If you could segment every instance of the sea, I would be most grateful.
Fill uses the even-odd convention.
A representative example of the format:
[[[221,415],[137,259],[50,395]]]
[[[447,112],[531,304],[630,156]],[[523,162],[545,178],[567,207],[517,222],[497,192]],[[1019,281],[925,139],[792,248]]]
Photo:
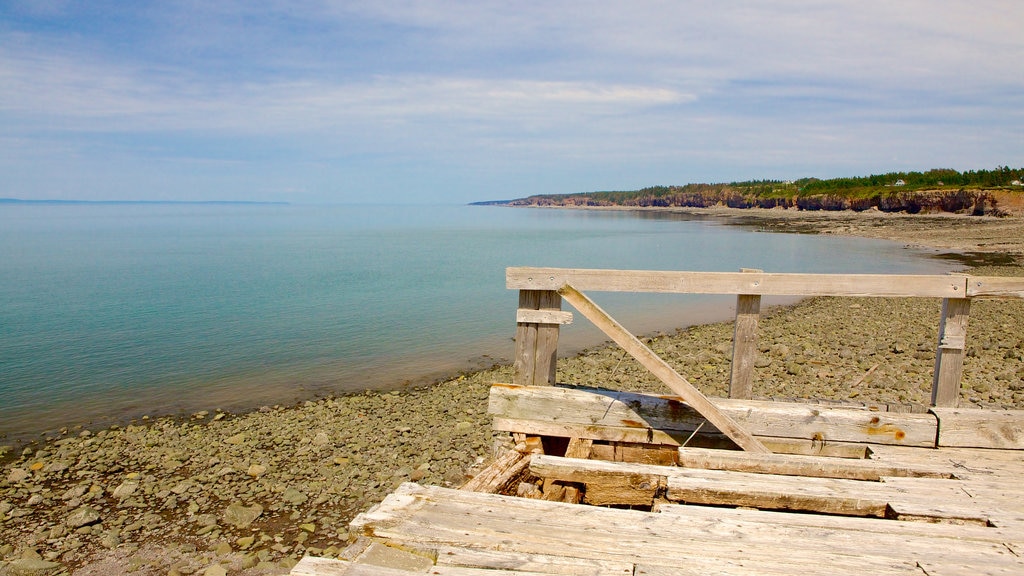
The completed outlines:
[[[202,410],[242,411],[265,405],[290,404],[321,396],[426,385],[446,376],[508,362],[513,353],[517,293],[505,288],[505,267],[514,266],[715,271],[757,268],[770,272],[929,274],[952,271],[955,265],[896,243],[869,239],[761,232],[757,227],[728,225],[714,218],[659,211],[607,211],[452,205],[335,205],[108,203],[61,204],[3,203],[0,214],[0,444],[20,442],[64,428],[106,426],[148,416],[183,415]],[[595,293],[590,296],[634,333],[648,334],[731,317],[734,297]],[[567,354],[608,340],[577,313],[575,322],[563,328],[560,351]]]

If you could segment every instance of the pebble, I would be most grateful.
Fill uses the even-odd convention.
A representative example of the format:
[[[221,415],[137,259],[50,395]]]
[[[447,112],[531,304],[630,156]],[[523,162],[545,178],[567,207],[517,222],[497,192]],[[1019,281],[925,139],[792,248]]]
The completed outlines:
[[[228,444],[235,445],[240,445],[244,443],[246,438],[246,433],[240,433],[235,435],[234,435],[225,439],[224,442]]]
[[[219,564],[213,564],[205,569],[203,572],[203,576],[227,576],[227,570]]]
[[[225,510],[222,519],[225,523],[240,528],[246,528],[264,513],[264,508],[257,503],[247,507],[241,503],[236,502],[229,505]]]
[[[268,469],[266,466],[259,464],[251,464],[247,470],[247,475],[255,477],[259,477],[266,473]]]
[[[43,576],[57,573],[63,569],[62,565],[58,563],[36,558],[23,558],[12,561],[6,565],[10,574],[17,576]]]
[[[100,513],[94,508],[87,506],[83,506],[70,513],[65,520],[65,524],[71,528],[78,528],[90,525],[100,521]]]
[[[293,488],[289,487],[285,489],[282,495],[282,499],[293,505],[299,505],[303,503],[308,499],[307,495]]]

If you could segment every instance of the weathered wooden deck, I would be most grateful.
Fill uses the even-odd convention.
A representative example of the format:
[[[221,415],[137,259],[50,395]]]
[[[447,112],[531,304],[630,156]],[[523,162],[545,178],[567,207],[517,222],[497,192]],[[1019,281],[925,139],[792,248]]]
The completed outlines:
[[[970,299],[978,297],[1024,298],[1024,280],[991,278],[764,274],[754,270],[736,274],[535,269],[508,269],[508,287],[521,290],[517,322],[515,384],[494,384],[488,404],[496,434],[508,440],[493,464],[459,490],[407,483],[350,524],[349,547],[336,559],[305,558],[291,571],[294,576],[435,574],[455,576],[767,574],[889,574],[928,575],[1024,574],[1024,412],[957,408]],[[760,294],[803,294],[936,297],[945,300],[939,330],[931,408],[925,413],[890,411],[883,406],[769,402],[750,399]],[[708,399],[578,289],[733,293],[738,299],[730,399]],[[572,320],[559,306],[563,297],[679,395],[668,397],[599,389],[554,386],[558,326]]]
[[[749,410],[754,437],[797,454],[754,454],[733,450],[672,447],[677,460],[671,466],[589,459],[619,453],[633,460],[658,460],[679,436],[704,444],[717,442],[713,429],[693,436],[686,429],[697,427],[692,411],[681,409],[679,418],[657,422],[654,415],[680,409],[673,398],[554,388],[499,385],[492,388],[491,405],[499,429],[527,430],[539,423],[559,422],[565,435],[591,442],[580,459],[539,453],[509,459],[481,484],[529,496],[523,497],[407,484],[350,524],[350,547],[339,560],[304,558],[292,575],[427,574],[497,576],[548,574],[596,575],[739,574],[1024,574],[1024,413],[972,410],[940,410],[941,415],[889,413],[860,409],[776,403],[775,418]],[[656,423],[664,426],[657,445],[613,440],[623,429],[642,429]],[[519,420],[519,410],[538,412],[550,420]],[[566,488],[576,489],[576,504],[544,498],[567,499]],[[556,392],[564,392],[557,403],[540,401]]]

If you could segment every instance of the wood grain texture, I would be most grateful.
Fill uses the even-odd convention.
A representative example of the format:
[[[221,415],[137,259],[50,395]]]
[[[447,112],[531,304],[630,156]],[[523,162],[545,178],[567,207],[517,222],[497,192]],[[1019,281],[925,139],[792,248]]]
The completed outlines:
[[[574,429],[579,437],[616,441],[679,445],[700,425],[702,433],[715,433],[717,429],[681,398],[609,390],[554,387],[524,387],[496,383],[491,387],[488,410],[495,417],[495,429],[518,432],[530,432],[524,429],[507,430],[504,421],[528,421],[536,424],[538,430]],[[837,442],[934,447],[938,420],[931,414],[877,412],[862,408],[716,398],[712,401],[719,409],[754,435],[801,439],[826,445]]]
[[[756,455],[730,451],[695,448],[680,448],[678,459],[681,467],[783,475],[875,481],[879,481],[883,477],[910,477],[953,478],[952,467],[927,467],[892,464],[870,460],[854,460],[815,456],[780,454]]]
[[[510,289],[541,290],[558,290],[569,284],[582,291],[611,291],[702,294],[897,297],[963,298],[967,293],[967,277],[960,275],[813,274],[789,273],[749,273],[582,269],[511,267],[506,269],[506,286]],[[1005,295],[1012,295],[1017,284],[976,276],[975,281],[990,285]]]
[[[548,310],[540,310],[518,309],[516,319],[517,323],[552,324],[566,325],[572,323],[573,317],[571,312]]]
[[[967,289],[967,297],[972,298],[1024,298],[1024,278],[1016,277],[990,277],[968,276]]]
[[[518,321],[515,338],[516,345],[513,366],[513,382],[525,385],[553,385],[556,380],[556,363],[559,332],[559,322],[538,322],[533,320],[564,318],[560,310],[561,298],[557,292],[549,291],[523,290],[519,294],[519,305],[517,316],[526,314],[525,321]]]
[[[546,557],[575,558],[622,569],[631,564],[638,575],[641,569],[657,567],[661,574],[820,574],[825,566],[829,574],[846,575],[881,574],[922,575],[917,562],[927,560],[938,574],[953,566],[975,567],[975,573],[1023,573],[1024,559],[1010,551],[1020,548],[1023,533],[1017,524],[1006,528],[914,522],[694,506],[663,506],[658,513],[558,503],[405,484],[373,510],[358,516],[351,526],[354,534],[368,534],[399,546],[438,550],[439,561],[454,550],[487,551],[468,563],[505,562],[499,569],[514,569],[513,562]],[[614,572],[585,572],[581,565],[579,571],[550,573],[603,574]]]
[[[757,352],[757,332],[760,310],[760,296],[754,295],[737,295],[736,314],[734,324],[733,348],[730,381],[728,392],[730,398],[748,399],[753,396],[754,371]]]
[[[462,490],[482,492],[499,492],[517,477],[520,473],[526,469],[529,463],[529,457],[525,454],[512,450],[507,450],[479,473],[460,488]]]
[[[939,426],[938,445],[943,447],[990,448],[1024,450],[1024,411],[1006,411],[973,409],[933,408],[932,412],[938,417]]]
[[[966,334],[970,308],[970,300],[962,298],[943,299],[941,320],[939,327],[939,340],[934,369],[931,404],[940,407],[957,407],[959,400],[959,394],[966,344]]]

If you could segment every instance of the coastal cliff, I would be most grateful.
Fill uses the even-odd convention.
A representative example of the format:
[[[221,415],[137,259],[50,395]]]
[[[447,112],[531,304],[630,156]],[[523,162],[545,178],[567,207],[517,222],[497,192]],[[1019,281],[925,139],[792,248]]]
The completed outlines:
[[[934,169],[924,172],[894,172],[877,175],[823,179],[810,177],[794,180],[756,180],[727,183],[692,183],[680,186],[653,186],[637,190],[535,195],[514,200],[479,203],[518,206],[610,207],[655,208],[660,207],[693,208],[725,207],[729,208],[794,209],[805,211],[877,211],[885,213],[926,214],[948,213],[973,215],[1004,216],[1024,211],[1024,168],[1000,167],[993,170],[974,170],[961,172],[950,169]]]

